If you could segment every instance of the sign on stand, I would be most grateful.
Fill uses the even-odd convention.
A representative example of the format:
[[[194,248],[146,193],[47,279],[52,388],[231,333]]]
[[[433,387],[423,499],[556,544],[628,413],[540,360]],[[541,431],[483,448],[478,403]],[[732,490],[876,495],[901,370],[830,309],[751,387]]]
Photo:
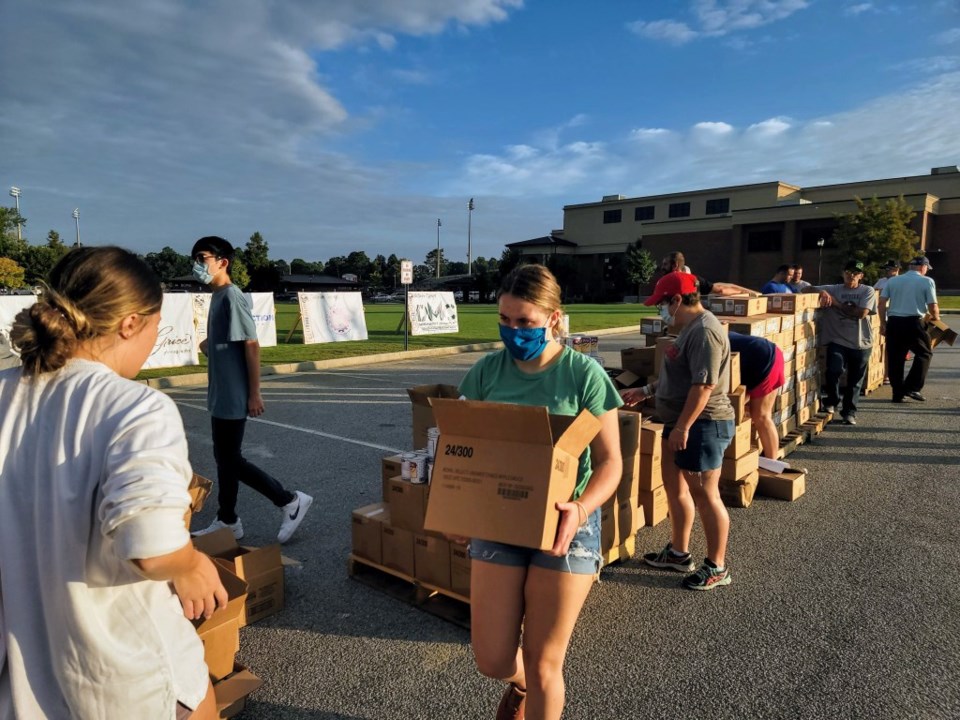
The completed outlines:
[[[459,332],[457,306],[452,292],[414,292],[409,294],[408,309],[410,327],[412,335],[427,335]]]
[[[413,263],[409,260],[401,260],[401,283],[404,287],[404,316],[402,321],[404,328],[404,350],[408,351],[409,326],[407,321],[408,313],[408,288],[413,282]]]

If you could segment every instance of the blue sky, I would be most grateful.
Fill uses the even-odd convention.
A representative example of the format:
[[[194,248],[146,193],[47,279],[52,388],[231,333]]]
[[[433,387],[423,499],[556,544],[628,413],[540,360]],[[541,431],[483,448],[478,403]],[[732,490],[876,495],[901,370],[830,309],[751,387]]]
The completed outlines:
[[[273,258],[321,260],[358,249],[421,260],[436,244],[436,218],[442,218],[441,242],[449,259],[466,260],[467,199],[474,196],[473,256],[500,256],[504,243],[536,237],[562,226],[563,205],[594,201],[607,194],[641,195],[772,180],[808,185],[922,174],[934,166],[960,164],[960,2],[949,0],[903,2],[828,0],[665,0],[585,2],[569,0],[289,0],[284,1],[88,0],[7,0],[0,7],[0,183],[19,186],[28,238],[39,243],[52,228],[73,239],[72,208],[79,207],[82,240],[150,251],[169,245],[185,252],[199,235],[220,234],[240,245],[257,229],[266,237]]]

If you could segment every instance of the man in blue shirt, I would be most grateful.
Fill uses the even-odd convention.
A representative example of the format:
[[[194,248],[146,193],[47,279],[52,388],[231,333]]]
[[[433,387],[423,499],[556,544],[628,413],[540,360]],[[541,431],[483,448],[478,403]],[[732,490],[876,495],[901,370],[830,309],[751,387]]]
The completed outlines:
[[[926,398],[919,392],[923,389],[932,354],[929,335],[922,322],[923,315],[928,314],[932,320],[940,320],[934,280],[925,276],[932,267],[926,256],[919,256],[910,261],[908,272],[900,276],[892,277],[882,289],[879,304],[880,330],[887,338],[888,373],[892,389],[892,402],[902,403],[905,397],[923,402]],[[907,351],[913,351],[914,359],[908,375],[904,379],[904,369]]]
[[[779,266],[772,279],[765,284],[761,289],[762,294],[773,294],[794,293],[789,284],[792,280],[792,270],[790,265],[783,265]]]

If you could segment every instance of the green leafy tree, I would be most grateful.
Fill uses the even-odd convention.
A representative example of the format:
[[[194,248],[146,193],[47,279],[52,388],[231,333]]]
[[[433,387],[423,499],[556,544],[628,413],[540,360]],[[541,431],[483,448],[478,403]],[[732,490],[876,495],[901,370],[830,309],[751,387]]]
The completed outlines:
[[[340,278],[345,273],[349,272],[347,258],[343,256],[337,256],[330,258],[325,265],[323,273],[321,273]]]
[[[20,263],[24,269],[26,282],[32,285],[46,278],[51,270],[65,253],[47,245],[39,246],[33,246],[27,245],[20,254]]]
[[[864,262],[866,278],[875,278],[882,274],[878,266],[890,258],[904,262],[915,256],[919,248],[919,238],[909,224],[917,214],[901,196],[882,202],[875,197],[866,202],[856,196],[857,212],[837,216],[838,226],[833,234],[833,242],[841,258],[858,260]]]
[[[240,257],[239,252],[232,262],[230,276],[235,285],[242,290],[246,290],[251,285],[251,279],[245,263]]]
[[[267,243],[258,231],[253,233],[250,238],[245,247],[242,258],[248,270],[252,273],[266,268],[270,266],[269,253],[269,248]]]
[[[64,254],[69,250],[62,241],[60,234],[56,231],[51,229],[48,233],[47,238],[47,246]]]
[[[6,257],[0,257],[0,287],[11,289],[18,289],[24,287],[25,274],[24,270],[18,263],[11,259]]]
[[[626,268],[626,274],[629,282],[636,286],[638,296],[642,294],[642,289],[652,278],[657,268],[654,258],[648,251],[642,248],[642,241],[638,239],[637,241],[627,246],[625,254]]]
[[[399,286],[400,274],[400,260],[395,254],[391,254],[386,261],[386,267],[384,273],[385,284],[389,285],[395,289]]]
[[[289,264],[283,259],[275,260],[270,262],[272,266],[279,276],[283,276],[291,274],[291,268]]]
[[[192,261],[188,256],[180,253],[166,245],[160,252],[148,253],[143,259],[163,282],[169,282],[175,278],[190,275],[192,270]]]
[[[522,257],[520,252],[508,248],[503,251],[497,269],[498,279],[498,283],[515,268],[521,264]]]
[[[369,277],[371,270],[371,262],[365,251],[354,251],[347,256],[345,272],[351,273],[357,275],[362,281]]]
[[[436,262],[437,254],[437,250],[433,249],[427,253],[424,263],[425,266],[429,268],[433,277],[437,277],[437,267]],[[448,274],[447,269],[448,264],[445,258],[443,248],[440,248],[439,254],[440,264],[440,276]]]
[[[18,241],[17,234],[17,225],[23,227],[28,221],[17,213],[16,208],[0,207],[0,256],[7,257],[18,261],[26,246],[26,241]]]

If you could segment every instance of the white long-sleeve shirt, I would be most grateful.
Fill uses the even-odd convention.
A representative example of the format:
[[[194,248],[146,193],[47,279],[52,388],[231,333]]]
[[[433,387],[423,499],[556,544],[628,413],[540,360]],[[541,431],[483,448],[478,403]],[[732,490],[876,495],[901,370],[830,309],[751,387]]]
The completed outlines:
[[[0,372],[0,719],[174,719],[177,701],[194,709],[206,694],[208,678],[201,643],[168,583],[143,579],[130,560],[152,558],[178,550],[190,540],[182,519],[190,501],[187,489],[191,473],[182,421],[173,402],[161,393],[121,377],[100,363],[74,359],[59,371],[25,382],[16,368]]]

